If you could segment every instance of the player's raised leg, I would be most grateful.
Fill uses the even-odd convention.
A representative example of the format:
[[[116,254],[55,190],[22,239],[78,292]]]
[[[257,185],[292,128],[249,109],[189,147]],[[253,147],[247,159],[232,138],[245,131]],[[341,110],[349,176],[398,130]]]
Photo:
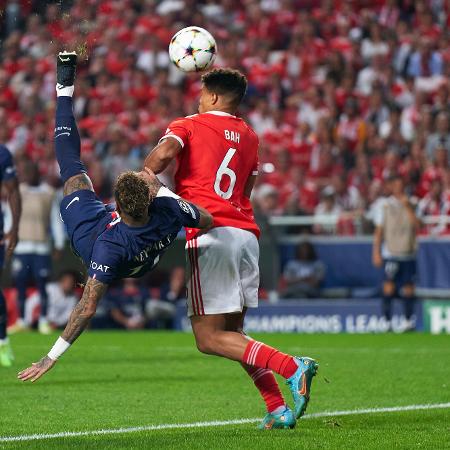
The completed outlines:
[[[57,83],[56,87],[57,99],[55,130],[54,136],[56,157],[60,168],[61,177],[64,183],[64,195],[67,196],[79,190],[94,190],[92,183],[86,173],[86,169],[81,161],[81,147],[80,138],[73,112],[73,103],[72,96],[74,92],[74,85],[77,60],[77,56],[75,52],[61,52],[57,58]]]

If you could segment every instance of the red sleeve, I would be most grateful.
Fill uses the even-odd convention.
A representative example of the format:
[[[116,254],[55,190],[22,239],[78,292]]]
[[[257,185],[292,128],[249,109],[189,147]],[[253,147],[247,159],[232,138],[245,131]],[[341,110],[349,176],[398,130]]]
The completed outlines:
[[[167,138],[173,138],[177,140],[183,148],[188,145],[189,140],[191,133],[191,121],[187,118],[181,118],[175,120],[170,123],[164,135],[159,142]]]

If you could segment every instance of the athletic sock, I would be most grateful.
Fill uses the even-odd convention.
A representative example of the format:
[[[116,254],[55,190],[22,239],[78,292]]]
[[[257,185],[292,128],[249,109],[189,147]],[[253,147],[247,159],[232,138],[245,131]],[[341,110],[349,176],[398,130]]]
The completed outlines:
[[[403,302],[405,316],[408,321],[410,321],[414,313],[416,299],[414,296],[408,297],[402,296],[401,298]]]
[[[57,97],[63,96],[72,97],[74,92],[74,85],[70,86],[58,87],[62,85],[57,85],[56,89],[57,95]]]
[[[281,413],[286,408],[286,404],[277,382],[271,370],[254,367],[242,364],[242,366],[253,380],[256,387],[259,391],[266,405],[267,411],[270,413],[277,413],[279,408]]]
[[[269,369],[282,376],[287,379],[291,377],[297,370],[298,366],[294,358],[290,355],[281,352],[276,349],[266,345],[261,342],[250,340],[243,355],[243,362],[248,365],[264,369]]]
[[[60,169],[61,179],[65,182],[72,177],[86,172],[85,167],[80,160],[81,148],[80,138],[73,112],[73,102],[71,96],[58,96],[57,100],[55,130],[54,138],[55,144],[55,150],[56,156]]]
[[[391,317],[392,315],[391,311],[391,307],[394,296],[392,295],[383,295],[382,302],[382,313],[385,319],[389,322],[391,321]]]
[[[27,280],[22,277],[17,277],[16,279],[17,297],[17,301],[19,312],[19,319],[20,319],[24,320],[25,316],[26,291],[27,289]]]
[[[283,406],[280,406],[275,409],[276,410],[270,411],[271,413],[277,415],[275,414],[280,414],[284,412],[285,411],[287,407],[285,403]]]
[[[7,316],[6,301],[2,291],[0,289],[0,341],[6,340],[7,338],[6,334],[7,320]]]
[[[47,277],[38,277],[37,283],[39,293],[40,301],[40,316],[41,320],[42,318],[46,319],[48,310],[48,295],[46,287],[47,283]]]

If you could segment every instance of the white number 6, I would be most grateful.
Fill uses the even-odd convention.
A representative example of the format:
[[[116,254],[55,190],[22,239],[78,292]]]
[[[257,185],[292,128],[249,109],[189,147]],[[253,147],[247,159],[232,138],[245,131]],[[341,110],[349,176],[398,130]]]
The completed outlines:
[[[229,199],[232,195],[233,191],[236,181],[236,174],[233,170],[228,167],[228,165],[237,150],[231,147],[226,154],[222,162],[217,171],[214,187],[215,192],[221,197],[225,199]],[[228,176],[230,179],[230,183],[228,188],[226,192],[222,191],[220,187],[221,180],[224,175]]]

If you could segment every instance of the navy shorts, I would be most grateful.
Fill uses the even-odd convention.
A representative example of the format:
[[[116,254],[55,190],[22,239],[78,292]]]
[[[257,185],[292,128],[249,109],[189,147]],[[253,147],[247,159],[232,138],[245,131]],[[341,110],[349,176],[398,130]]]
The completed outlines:
[[[50,255],[26,254],[15,254],[12,263],[12,268],[13,276],[17,279],[22,279],[27,280],[31,274],[35,280],[40,279],[46,279],[50,276],[51,270],[51,259]]]
[[[63,198],[60,207],[60,214],[66,228],[72,248],[77,255],[81,258],[87,267],[89,267],[94,244],[98,236],[107,228],[110,223],[116,219],[116,214],[112,205],[105,205],[92,190],[79,190]]]
[[[5,246],[4,244],[0,244],[0,272],[2,268],[3,268],[5,259]]]
[[[403,261],[388,259],[384,261],[384,281],[391,281],[395,283],[397,287],[402,287],[409,284],[415,284],[416,278],[416,260],[407,260]]]

